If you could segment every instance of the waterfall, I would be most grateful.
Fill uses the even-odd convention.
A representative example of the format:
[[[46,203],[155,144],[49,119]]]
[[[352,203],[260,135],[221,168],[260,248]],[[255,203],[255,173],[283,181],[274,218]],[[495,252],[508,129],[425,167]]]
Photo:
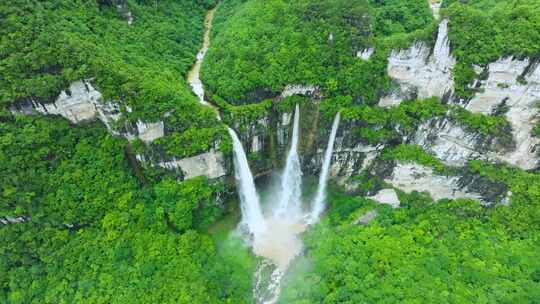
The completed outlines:
[[[336,135],[340,120],[340,113],[338,112],[335,117],[333,123],[327,147],[325,153],[320,176],[319,177],[319,182],[312,210],[309,221],[310,224],[316,223],[324,209],[325,205],[324,205],[326,197],[326,185],[329,174],[329,170],[331,162],[332,153]]]
[[[261,209],[260,204],[259,197],[256,190],[253,177],[243,147],[234,130],[227,128],[233,142],[234,165],[235,171],[235,177],[241,204],[242,222],[246,225],[250,233],[253,233],[256,237],[262,234],[266,230],[266,226]]]
[[[298,104],[296,104],[294,118],[292,140],[290,149],[287,156],[286,165],[281,177],[281,186],[278,198],[278,203],[275,215],[279,217],[287,217],[292,218],[298,216],[301,210],[301,197],[302,175],[300,162],[298,154],[299,121],[300,112]]]
[[[272,304],[276,303],[279,297],[282,279],[291,261],[302,252],[303,245],[299,236],[307,227],[301,215],[301,185],[302,173],[298,154],[299,118],[300,113],[298,103],[295,108],[292,139],[290,150],[287,156],[286,165],[281,178],[281,185],[279,192],[275,195],[278,199],[270,216],[265,217],[262,212],[259,196],[255,187],[253,175],[250,169],[244,149],[237,135],[233,129],[227,128],[233,143],[233,156],[235,176],[242,218],[239,227],[242,231],[245,227],[251,235],[251,244],[253,252],[262,258],[258,264],[255,276],[254,294],[257,303]],[[194,65],[188,74],[187,80],[200,103],[213,109],[220,121],[219,109],[204,100],[204,87],[200,79],[200,68],[210,43],[210,31],[214,10],[209,10],[205,20],[205,28],[203,45],[198,54]],[[271,232],[266,228],[271,227]]]

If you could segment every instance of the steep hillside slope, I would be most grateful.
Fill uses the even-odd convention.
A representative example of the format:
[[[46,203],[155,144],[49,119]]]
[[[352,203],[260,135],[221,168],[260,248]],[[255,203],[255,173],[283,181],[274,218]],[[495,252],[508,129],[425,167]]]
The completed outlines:
[[[306,246],[285,274],[278,303],[534,303],[540,299],[540,4],[539,0],[364,0],[358,1],[336,0],[182,0],[6,0],[0,4],[0,241],[0,303],[253,303],[255,265],[259,260],[233,231],[240,212],[234,186],[232,149],[227,126],[237,133],[259,187],[267,186],[283,167],[292,138],[295,107],[299,105],[299,161],[305,184],[301,205],[312,200],[312,181],[320,174],[333,119],[339,111],[341,120],[331,155],[328,207],[321,222],[308,228],[302,236]],[[186,79],[197,58],[202,65],[197,85],[205,94],[193,93]],[[209,49],[202,48],[204,33],[210,33]]]

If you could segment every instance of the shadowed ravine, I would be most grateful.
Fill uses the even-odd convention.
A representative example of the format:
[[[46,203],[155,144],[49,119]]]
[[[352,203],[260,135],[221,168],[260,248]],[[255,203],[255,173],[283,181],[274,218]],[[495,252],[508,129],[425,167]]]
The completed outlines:
[[[262,211],[260,200],[243,146],[234,129],[228,128],[233,144],[234,167],[238,195],[240,200],[241,220],[238,226],[239,232],[244,235],[247,243],[251,245],[254,254],[263,258],[257,267],[253,291],[257,303],[275,303],[278,299],[281,289],[281,280],[292,260],[302,252],[303,245],[300,236],[308,226],[317,222],[325,206],[325,191],[331,159],[334,142],[339,124],[339,112],[335,117],[325,154],[315,198],[307,210],[302,210],[302,176],[300,160],[298,153],[300,111],[298,103],[295,107],[293,129],[290,148],[288,152],[285,167],[280,175],[280,187],[270,196],[276,198],[276,202],[269,202],[269,207],[265,215]],[[219,113],[211,104],[204,100],[204,87],[200,79],[200,67],[210,44],[209,35],[214,11],[210,9],[205,20],[205,29],[203,45],[197,56],[196,62],[188,75],[188,81],[202,105],[213,107]]]

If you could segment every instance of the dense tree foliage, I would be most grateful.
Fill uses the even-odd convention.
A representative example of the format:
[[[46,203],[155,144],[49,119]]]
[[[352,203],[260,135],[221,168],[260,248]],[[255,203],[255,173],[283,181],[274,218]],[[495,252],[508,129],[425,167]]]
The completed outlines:
[[[252,258],[240,243],[228,241],[220,245],[206,232],[207,228],[222,216],[223,208],[216,198],[223,190],[222,185],[197,178],[183,183],[166,178],[146,179],[144,184],[137,180],[127,158],[126,140],[110,135],[100,123],[84,123],[75,127],[62,118],[13,116],[6,111],[10,103],[27,98],[49,103],[74,80],[89,77],[106,99],[120,103],[125,118],[153,120],[166,118],[167,138],[178,136],[186,139],[171,153],[183,156],[205,151],[224,129],[217,122],[213,111],[200,106],[183,80],[201,42],[204,14],[214,1],[13,1],[0,3],[0,79],[0,190],[0,273],[0,303],[243,303],[251,300]],[[116,5],[127,5],[135,20],[131,26],[118,11]],[[208,130],[209,136],[194,136],[200,130]]]
[[[0,225],[0,272],[0,303],[219,303],[228,302],[235,303],[250,302],[250,258],[241,244],[233,243],[219,249],[212,238],[205,232],[207,227],[220,217],[222,209],[216,199],[216,191],[223,191],[220,185],[211,184],[205,179],[194,179],[181,183],[168,179],[140,186],[128,165],[123,149],[125,142],[108,134],[105,128],[85,126],[73,127],[61,118],[15,117],[0,125],[0,169],[3,173],[0,177],[0,209],[3,220],[12,221],[18,219],[23,222]]]
[[[307,257],[298,259],[286,279],[280,303],[537,303],[540,298],[539,227],[540,175],[515,169],[491,165],[476,161],[469,164],[469,169],[491,179],[507,183],[512,193],[512,206],[481,207],[476,201],[461,199],[452,201],[444,200],[434,203],[428,195],[415,192],[408,194],[399,192],[401,207],[397,209],[379,205],[362,197],[353,197],[336,192],[330,199],[331,205],[327,218],[305,237],[307,244]],[[403,146],[385,155],[386,157],[418,162],[447,171],[440,162],[414,147]],[[378,210],[377,218],[365,226],[356,224],[356,219],[372,210]]]
[[[338,94],[354,96],[355,100],[374,101],[388,88],[388,80],[384,74],[388,50],[393,47],[402,47],[416,38],[430,39],[433,25],[427,1],[336,1],[225,1],[218,9],[220,18],[216,19],[212,48],[204,66],[204,80],[208,87],[232,103],[244,103],[257,101],[256,96],[263,97],[278,93],[287,83],[319,85],[328,95]],[[450,37],[453,55],[459,60],[454,72],[458,95],[468,97],[472,94],[467,88],[475,75],[472,64],[484,65],[506,55],[535,57],[540,50],[539,21],[540,9],[538,1],[451,0],[443,2],[443,17],[450,17]],[[355,58],[356,52],[370,46],[376,46],[375,53],[370,61],[364,62]]]
[[[385,148],[376,160],[383,163],[412,162],[433,168],[436,175],[474,175],[498,184],[508,193],[509,203],[487,207],[468,199],[434,201],[425,193],[397,191],[402,205],[396,210],[366,198],[368,191],[390,187],[383,179],[366,172],[352,178],[358,185],[346,194],[340,186],[332,185],[326,217],[303,236],[306,246],[304,254],[293,262],[284,282],[280,303],[540,303],[540,173],[475,160],[462,167],[449,167],[419,146],[403,143],[421,124],[443,117],[480,136],[494,138],[510,146],[512,133],[503,113],[492,115],[475,114],[436,98],[408,100],[390,109],[374,105],[393,86],[386,70],[390,50],[407,47],[416,39],[432,42],[437,28],[426,0],[223,0],[218,6],[212,32],[212,42],[201,72],[209,98],[219,109],[223,122],[217,121],[214,110],[201,106],[184,79],[202,42],[205,11],[217,5],[215,0],[9,0],[0,2],[0,303],[252,303],[253,276],[256,260],[242,241],[228,234],[237,223],[236,201],[223,202],[229,191],[223,182],[199,177],[182,182],[155,168],[141,172],[132,155],[149,149],[157,155],[188,157],[218,147],[227,154],[232,150],[225,124],[243,132],[269,113],[291,112],[296,103],[308,111],[316,110],[324,126],[339,110],[355,141]],[[444,0],[441,14],[450,18],[450,43],[458,63],[453,72],[459,96],[471,97],[468,85],[476,76],[472,65],[485,65],[507,54],[537,60],[540,49],[540,3],[536,0]],[[149,144],[112,135],[98,121],[73,125],[59,117],[12,115],[7,108],[13,103],[26,100],[50,102],[74,80],[89,79],[106,99],[120,104],[124,122],[164,120],[165,136]],[[297,96],[273,99],[288,83],[320,86],[323,101]],[[378,216],[365,226],[357,223],[359,217],[376,210]],[[375,51],[369,60],[358,59],[357,52],[374,46]],[[313,120],[302,119],[302,130],[312,127]],[[132,13],[133,22],[128,24],[127,10]]]
[[[3,81],[0,81],[0,106],[5,107],[16,101],[29,99],[51,103],[73,80],[90,79],[106,100],[119,104],[124,117],[118,124],[139,119],[149,121],[164,120],[167,128],[164,142],[171,143],[162,149],[171,155],[179,157],[190,156],[207,150],[210,145],[226,134],[210,109],[201,106],[185,81],[186,74],[194,62],[196,53],[202,42],[203,21],[207,8],[214,5],[213,1],[69,1],[65,0],[39,1],[9,0],[0,4],[0,22],[0,72]],[[130,26],[117,8],[120,3],[132,12],[133,22]],[[194,132],[204,132],[206,136],[194,137]]]
[[[190,99],[191,95],[184,82],[183,77],[192,64],[202,36],[202,21],[206,9],[190,1],[177,2],[169,1],[159,1],[159,5],[147,7],[134,1],[129,3],[135,20],[131,26],[118,15],[115,6],[100,5],[95,1],[3,1],[0,12],[10,18],[2,18],[2,57],[1,66],[4,79],[0,92],[2,104],[18,99],[29,97],[47,100],[55,98],[60,90],[66,88],[71,81],[94,77],[99,89],[110,99],[123,101],[141,116],[145,114],[155,118],[166,111],[163,107],[175,97],[171,92],[178,91],[177,99]]]
[[[203,79],[209,89],[234,104],[259,101],[280,91],[287,84],[301,84],[318,85],[331,95],[339,93],[353,96],[357,101],[374,101],[389,84],[385,71],[387,44],[379,41],[392,35],[400,35],[418,30],[430,31],[431,13],[426,1],[345,1],[341,0],[323,1],[254,1],[226,1],[218,7],[218,14],[222,16],[216,20],[211,48],[203,66]],[[357,52],[370,46],[378,46],[372,61],[362,61],[355,56]]]
[[[459,60],[454,72],[458,94],[468,98],[472,92],[467,87],[476,75],[472,68],[473,64],[483,66],[504,56],[530,57],[535,58],[540,52],[540,7],[540,3],[535,0],[518,1],[476,0],[465,1],[451,0],[445,0],[442,5],[447,8],[443,13],[450,18],[450,31],[449,36],[453,54]]]

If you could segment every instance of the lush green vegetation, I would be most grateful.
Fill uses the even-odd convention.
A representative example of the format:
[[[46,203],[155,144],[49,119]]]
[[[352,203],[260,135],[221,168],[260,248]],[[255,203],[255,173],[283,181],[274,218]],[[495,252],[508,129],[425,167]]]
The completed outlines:
[[[416,163],[431,167],[439,174],[475,174],[508,188],[511,204],[483,207],[477,201],[465,199],[433,201],[427,194],[415,192],[407,194],[397,190],[401,204],[398,210],[376,203],[362,196],[352,196],[334,185],[329,201],[331,205],[325,219],[305,236],[307,255],[296,260],[285,279],[280,303],[537,303],[540,298],[540,264],[537,259],[540,248],[540,207],[540,174],[506,166],[490,164],[480,161],[472,161],[464,168],[448,168],[438,159],[422,150],[419,146],[403,144],[385,149],[381,155],[381,161],[397,160]],[[389,187],[376,176],[356,176],[358,193],[363,194],[374,187]],[[357,220],[369,212],[377,211],[376,218],[366,225],[358,225]]]
[[[320,109],[326,119],[330,120],[336,112],[340,111],[344,120],[354,122],[360,139],[372,144],[388,142],[400,142],[403,135],[414,133],[420,124],[434,118],[440,118],[444,116],[462,126],[469,131],[485,136],[489,136],[500,139],[504,143],[511,142],[510,126],[504,117],[499,115],[486,115],[479,113],[472,113],[459,106],[443,104],[440,99],[434,97],[429,99],[404,101],[398,106],[390,108],[384,108],[365,105],[355,105],[350,97],[339,96],[334,98],[325,99],[321,104]]]
[[[0,172],[0,220],[22,222],[0,225],[0,303],[245,303],[251,301],[251,275],[254,261],[246,248],[236,240],[215,240],[205,231],[223,216],[222,196],[224,185],[199,178],[180,183],[160,175],[142,173],[129,158],[130,150],[126,140],[110,135],[100,123],[84,123],[74,127],[62,118],[13,116],[6,110],[11,102],[31,98],[44,102],[51,101],[74,80],[88,77],[107,99],[120,103],[125,119],[165,120],[166,136],[158,148],[183,157],[204,151],[225,132],[212,111],[199,105],[183,80],[201,42],[204,14],[214,1],[22,1],[14,0],[0,3]],[[134,16],[134,23],[129,26],[114,5],[122,3],[127,6]],[[143,143],[135,141],[132,148],[140,150]]]
[[[444,0],[443,7],[448,8],[442,12],[450,18],[450,28],[449,37],[451,42],[452,54],[457,57],[458,63],[454,70],[454,75],[457,93],[465,97],[471,96],[472,92],[466,88],[476,76],[471,64],[485,65],[498,59],[502,56],[514,55],[520,57],[525,56],[535,58],[540,52],[540,9],[540,3],[535,0],[515,0],[511,1],[481,0],[460,1],[456,0]]]
[[[245,248],[237,242],[229,241],[218,247],[206,231],[207,227],[221,217],[223,210],[216,198],[217,193],[223,191],[222,186],[203,179],[194,179],[181,183],[168,179],[159,181],[149,180],[142,186],[137,182],[124,154],[124,141],[108,134],[105,128],[89,125],[73,127],[61,118],[3,117],[4,124],[0,124],[0,169],[3,173],[0,177],[0,211],[3,219],[22,217],[25,222],[0,226],[0,272],[0,302],[5,303],[199,303],[238,303],[249,302],[251,298],[251,278],[253,263]]]
[[[202,178],[180,181],[160,168],[140,168],[132,155],[150,150],[157,156],[189,157],[217,147],[226,154],[232,150],[225,124],[243,133],[256,124],[262,132],[274,132],[270,121],[299,104],[303,112],[302,131],[329,124],[337,111],[342,113],[342,122],[361,142],[385,147],[379,157],[380,162],[409,161],[431,167],[440,175],[473,175],[501,185],[502,192],[509,191],[511,204],[485,207],[474,201],[462,199],[434,202],[427,194],[398,192],[402,207],[396,210],[365,198],[368,191],[388,186],[383,179],[367,172],[353,178],[358,184],[352,195],[331,184],[330,207],[323,221],[305,234],[306,254],[294,261],[286,277],[280,303],[540,303],[540,174],[474,160],[462,168],[450,168],[420,147],[403,143],[422,123],[445,117],[473,132],[508,143],[510,127],[504,116],[475,114],[435,98],[404,101],[397,107],[383,108],[374,105],[392,86],[386,71],[388,55],[391,49],[408,46],[416,38],[432,43],[436,27],[426,0],[224,0],[217,7],[210,48],[201,73],[210,99],[219,109],[223,122],[217,121],[214,110],[200,105],[184,80],[202,41],[204,13],[218,2],[213,0],[11,0],[0,2],[0,221],[0,303],[253,303],[252,288],[256,259],[242,241],[228,234],[238,223],[237,202],[224,182]],[[540,4],[535,0],[444,0],[442,15],[450,17],[451,50],[459,62],[454,70],[457,93],[464,98],[472,95],[467,86],[475,76],[472,64],[484,65],[506,55],[537,58],[540,51]],[[89,79],[106,98],[119,104],[124,118],[118,123],[164,120],[165,136],[148,145],[111,135],[98,121],[73,125],[58,117],[12,115],[7,109],[11,103],[31,99],[49,103],[74,80]],[[300,95],[274,99],[287,84],[319,85],[324,99],[318,103]],[[275,155],[250,154],[251,163],[273,165]],[[356,224],[359,217],[375,209],[379,215],[367,225]],[[367,62],[356,57],[356,52],[375,46],[375,52]],[[117,3],[132,11],[134,22],[129,26]],[[256,123],[268,118],[268,125]]]
[[[81,79],[90,79],[106,99],[120,104],[123,118],[118,124],[139,119],[150,121],[165,120],[166,136],[162,141],[166,152],[177,157],[189,156],[202,152],[219,139],[227,137],[211,110],[200,105],[184,79],[194,62],[196,53],[202,42],[203,21],[207,8],[214,5],[213,1],[69,1],[65,0],[43,1],[10,0],[0,3],[0,16],[10,16],[0,19],[0,72],[3,81],[0,81],[0,104],[2,108],[15,101],[29,99],[47,102],[53,101],[60,91],[69,87],[70,82]],[[117,3],[124,3],[132,13],[134,20],[130,26],[116,9]],[[193,136],[198,132],[205,136]]]
[[[2,19],[1,29],[2,41],[1,71],[4,79],[0,88],[0,99],[3,104],[22,98],[32,97],[44,100],[54,99],[60,90],[67,88],[70,82],[83,78],[94,78],[98,88],[109,99],[120,101],[133,109],[134,116],[158,119],[178,101],[193,99],[183,79],[192,64],[202,36],[202,20],[206,11],[206,7],[191,1],[176,2],[170,1],[159,1],[159,6],[140,4],[135,1],[129,1],[129,8],[133,13],[135,20],[131,26],[119,15],[114,5],[100,5],[100,1],[24,1],[15,0],[3,2],[0,8],[2,15],[11,17]]]
[[[433,156],[427,153],[419,146],[415,145],[410,145],[402,144],[385,151],[382,156],[382,159],[387,160],[392,160],[411,161],[421,165],[428,166],[433,168],[439,172],[445,172],[445,166],[440,160]]]
[[[428,196],[415,192],[408,194],[399,192],[401,207],[397,209],[379,205],[362,197],[352,197],[336,191],[329,200],[332,204],[326,219],[305,237],[308,249],[307,257],[298,259],[286,279],[280,303],[537,303],[540,298],[540,264],[537,259],[540,248],[539,226],[540,175],[475,161],[468,166],[470,170],[494,180],[506,183],[512,192],[512,206],[481,207],[477,202],[463,199],[453,201],[443,200],[435,204]],[[404,146],[389,152],[385,157],[420,161],[427,165],[438,167],[437,161],[423,155],[421,151],[414,153],[415,148]],[[365,227],[354,223],[360,216],[373,209],[378,211],[377,217]]]
[[[324,89],[326,95],[350,95],[357,102],[374,102],[383,90],[388,89],[389,81],[385,71],[387,54],[390,46],[403,41],[404,36],[411,38],[419,35],[404,35],[417,30],[424,30],[424,37],[430,36],[432,17],[426,1],[346,1],[342,0],[322,1],[285,1],[279,0],[265,1],[256,0],[252,1],[227,1],[218,7],[218,17],[213,31],[212,46],[203,65],[203,80],[210,90],[234,104],[256,102],[280,92],[286,84],[302,84],[317,85]],[[356,58],[356,52],[371,46],[378,46],[372,60],[364,61]],[[386,39],[392,35],[396,36],[392,43]]]

